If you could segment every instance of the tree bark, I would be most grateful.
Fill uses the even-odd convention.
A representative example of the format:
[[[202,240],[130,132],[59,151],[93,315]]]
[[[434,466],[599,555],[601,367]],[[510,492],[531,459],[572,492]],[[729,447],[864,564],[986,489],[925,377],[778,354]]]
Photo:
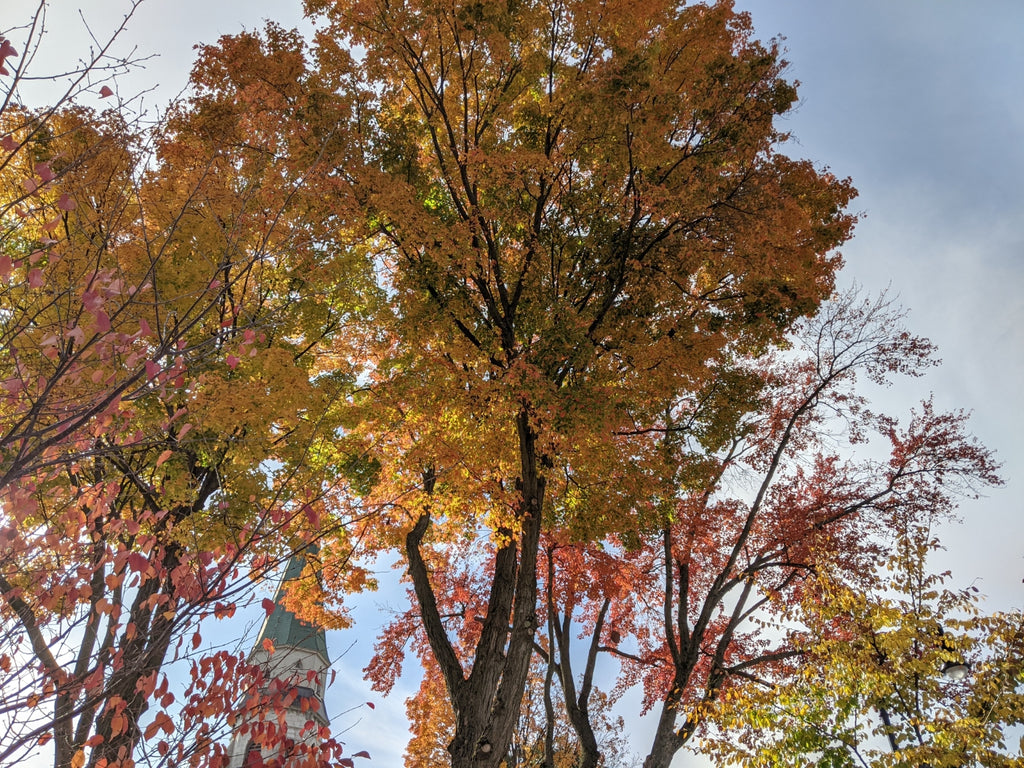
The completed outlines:
[[[487,614],[472,660],[472,669],[467,677],[444,628],[420,546],[430,525],[429,511],[423,514],[406,538],[405,546],[410,575],[430,646],[443,674],[456,717],[455,734],[448,748],[453,768],[498,768],[506,755],[519,714],[531,660],[536,629],[537,563],[545,483],[536,449],[536,437],[525,410],[516,416],[521,468],[518,538],[510,529],[497,532],[508,537],[496,553]],[[425,490],[431,494],[434,481],[432,471],[424,474]]]

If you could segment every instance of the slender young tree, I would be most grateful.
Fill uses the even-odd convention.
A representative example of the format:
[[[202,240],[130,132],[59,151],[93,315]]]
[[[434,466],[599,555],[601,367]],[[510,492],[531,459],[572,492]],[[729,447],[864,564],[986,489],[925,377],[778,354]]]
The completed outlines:
[[[945,585],[951,576],[927,571],[927,557],[938,545],[927,522],[911,524],[896,530],[894,551],[876,585],[868,590],[853,589],[822,572],[793,614],[810,629],[801,642],[802,657],[796,674],[773,685],[754,687],[723,700],[706,748],[720,759],[744,766],[857,766],[861,768],[900,765],[961,766],[1017,766],[1024,755],[1011,734],[1024,722],[1024,615],[1019,611],[983,613],[976,588],[954,590]]]
[[[675,465],[678,493],[656,500],[663,517],[650,530],[607,541],[600,551],[589,553],[578,546],[548,578],[561,586],[550,612],[568,626],[577,619],[590,639],[585,667],[574,675],[570,632],[554,631],[566,694],[579,701],[570,718],[583,741],[588,729],[585,691],[593,682],[595,658],[602,650],[618,657],[622,664],[619,690],[642,684],[645,707],[657,711],[658,721],[646,766],[667,766],[676,753],[707,726],[715,701],[757,683],[786,677],[804,656],[793,615],[815,574],[827,571],[848,585],[871,585],[876,561],[886,549],[894,526],[920,523],[952,515],[959,498],[998,481],[991,455],[965,433],[962,414],[937,414],[927,402],[903,429],[891,417],[871,412],[856,387],[858,377],[884,383],[897,373],[917,375],[931,364],[929,343],[902,330],[899,312],[884,299],[864,301],[854,293],[828,303],[794,335],[787,351],[750,360],[748,374],[714,383],[704,398],[665,416],[665,450],[682,450]],[[857,459],[857,447],[871,434],[891,444],[885,460]],[[700,484],[694,487],[686,456],[701,455],[688,443],[698,439],[702,447]],[[751,406],[744,414],[735,408],[744,399]],[[596,752],[581,764],[596,765]]]

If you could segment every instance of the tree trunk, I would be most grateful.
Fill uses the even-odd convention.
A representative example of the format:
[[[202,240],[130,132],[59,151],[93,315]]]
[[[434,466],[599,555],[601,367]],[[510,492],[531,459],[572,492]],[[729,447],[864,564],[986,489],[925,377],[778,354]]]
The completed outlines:
[[[537,564],[545,481],[541,475],[535,435],[524,411],[516,417],[521,465],[519,519],[521,526],[517,541],[513,531],[506,530],[497,532],[508,536],[507,543],[497,550],[486,618],[467,677],[444,629],[420,548],[430,522],[429,511],[425,513],[406,537],[406,551],[410,575],[429,643],[442,672],[456,717],[455,734],[448,748],[453,768],[498,768],[507,752],[520,710],[531,659],[536,628]],[[433,472],[424,474],[425,491],[432,494],[434,482]]]
[[[679,702],[666,700],[662,705],[660,717],[651,749],[644,761],[643,768],[669,768],[672,760],[675,755],[684,744],[686,739],[682,737],[676,729],[677,707]]]

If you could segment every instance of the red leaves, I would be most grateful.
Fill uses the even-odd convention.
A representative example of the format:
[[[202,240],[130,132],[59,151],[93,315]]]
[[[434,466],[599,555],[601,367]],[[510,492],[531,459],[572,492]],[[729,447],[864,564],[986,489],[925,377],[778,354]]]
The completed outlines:
[[[0,38],[0,75],[9,75],[10,73],[6,66],[6,58],[18,57],[18,53],[8,39],[4,38]]]
[[[45,184],[51,181],[56,177],[51,167],[48,162],[37,162],[34,167],[35,172],[39,177],[42,183]]]
[[[106,98],[113,95],[114,92],[109,86],[105,85],[100,88],[100,98]]]
[[[121,711],[115,711],[110,720],[109,725],[109,732],[112,738],[116,737],[125,732],[129,725],[128,719]]]
[[[261,605],[267,616],[271,615],[275,609],[276,605],[274,601],[268,598],[265,598],[261,600]]]

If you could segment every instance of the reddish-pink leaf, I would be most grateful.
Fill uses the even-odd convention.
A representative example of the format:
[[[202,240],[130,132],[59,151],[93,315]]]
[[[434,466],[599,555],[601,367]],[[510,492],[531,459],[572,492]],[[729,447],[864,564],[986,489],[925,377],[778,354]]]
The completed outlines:
[[[160,366],[156,362],[151,360],[147,360],[145,365],[147,377],[151,380],[156,378],[160,371]]]
[[[370,755],[367,751],[363,750],[353,754],[352,758],[359,757],[370,759]]]
[[[54,179],[55,175],[48,162],[42,161],[35,164],[34,168],[35,172],[40,178],[44,184]]]
[[[13,152],[18,149],[19,145],[12,136],[6,135],[0,141],[0,147],[9,152]]]
[[[275,606],[274,601],[268,598],[264,598],[261,603],[264,610],[268,616],[274,612]]]
[[[156,465],[158,467],[165,463],[173,454],[173,450],[167,449],[160,454],[157,460]]]
[[[100,98],[106,98],[113,95],[114,92],[109,86],[105,85],[100,88]]]
[[[239,363],[239,358],[233,354],[229,354],[226,359],[226,363],[228,367],[232,370],[236,368]]]
[[[58,209],[65,211],[69,211],[74,210],[77,206],[76,200],[65,193],[61,195],[58,201]]]

